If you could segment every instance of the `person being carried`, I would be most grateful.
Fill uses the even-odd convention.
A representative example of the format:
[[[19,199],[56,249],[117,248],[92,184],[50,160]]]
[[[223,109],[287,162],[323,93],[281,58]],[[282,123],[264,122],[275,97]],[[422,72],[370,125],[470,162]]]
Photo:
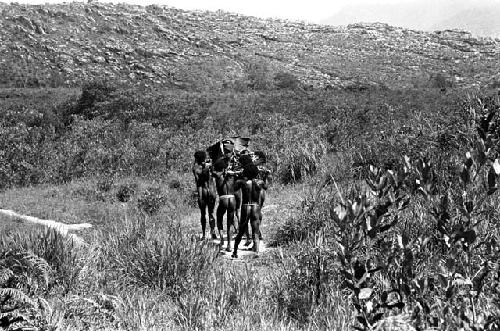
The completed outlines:
[[[260,217],[260,206],[259,202],[261,190],[268,189],[264,181],[256,179],[259,173],[257,166],[252,163],[248,163],[244,167],[242,175],[243,175],[243,179],[238,179],[235,184],[235,190],[241,189],[242,193],[242,202],[241,217],[238,229],[238,233],[235,239],[234,250],[232,257],[237,258],[237,254],[238,246],[243,236],[247,232],[249,220],[252,228],[253,251],[259,254],[259,239],[260,231],[259,227]]]
[[[217,226],[220,238],[220,244],[222,248],[224,243],[223,232],[223,218],[226,213],[227,225],[227,244],[226,251],[230,253],[231,249],[232,231],[231,227],[234,223],[236,206],[235,187],[235,177],[236,173],[227,170],[227,163],[225,159],[221,158],[214,163],[213,172],[216,182],[216,186],[219,197],[219,202],[216,214],[217,220]]]
[[[206,211],[208,206],[210,232],[211,230],[212,239],[216,239],[215,228],[215,224],[214,211],[216,198],[215,181],[211,174],[210,168],[211,164],[206,160],[207,158],[206,152],[202,151],[196,151],[194,155],[195,159],[192,169],[196,184],[198,199],[198,204],[201,215],[200,220],[202,228],[202,240],[206,239],[205,232],[206,234]]]

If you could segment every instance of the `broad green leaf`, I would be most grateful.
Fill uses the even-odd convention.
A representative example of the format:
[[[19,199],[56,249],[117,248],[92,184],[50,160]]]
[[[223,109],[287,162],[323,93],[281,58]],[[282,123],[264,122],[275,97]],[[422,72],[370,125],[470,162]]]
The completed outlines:
[[[472,157],[470,152],[467,152],[466,155],[466,159],[464,163],[468,170],[469,169],[470,169],[473,163]]]
[[[499,159],[495,159],[494,163],[493,164],[493,168],[496,175],[500,175],[500,164]]]
[[[369,288],[362,288],[359,293],[358,295],[358,299],[362,300],[366,300],[369,299],[373,292],[373,289]]]
[[[371,313],[373,310],[373,303],[370,299],[370,301],[366,301],[365,304],[366,309],[367,313]]]
[[[473,285],[471,280],[467,278],[464,278],[460,273],[456,273],[452,282],[453,285],[461,286],[468,285],[472,286]]]
[[[463,232],[463,237],[465,240],[469,245],[473,243],[474,243],[475,239],[476,241],[477,236],[476,232],[473,229]]]
[[[473,210],[474,206],[473,201],[468,200],[470,201],[465,201],[464,204],[466,211],[470,214]]]
[[[470,176],[469,169],[468,169],[465,167],[463,167],[462,172],[461,170],[460,177],[461,179],[464,184],[468,184],[470,181]]]

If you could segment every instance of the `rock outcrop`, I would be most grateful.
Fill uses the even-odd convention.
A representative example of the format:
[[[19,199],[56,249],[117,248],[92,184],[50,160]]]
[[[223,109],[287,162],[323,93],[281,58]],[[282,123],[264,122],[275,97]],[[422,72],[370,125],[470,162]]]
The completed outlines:
[[[338,88],[401,87],[415,85],[437,73],[443,74],[459,86],[471,86],[489,84],[492,77],[498,73],[500,42],[493,39],[477,38],[460,31],[447,31],[428,33],[389,26],[384,24],[353,24],[346,27],[336,27],[281,20],[262,19],[221,12],[186,11],[157,5],[143,7],[130,4],[76,3],[36,5],[0,4],[0,86],[76,86],[87,80],[98,78],[110,79],[129,84],[157,85],[167,88],[216,88],[243,82],[256,75],[271,81],[275,74],[282,72],[293,74],[303,86],[314,88]]]

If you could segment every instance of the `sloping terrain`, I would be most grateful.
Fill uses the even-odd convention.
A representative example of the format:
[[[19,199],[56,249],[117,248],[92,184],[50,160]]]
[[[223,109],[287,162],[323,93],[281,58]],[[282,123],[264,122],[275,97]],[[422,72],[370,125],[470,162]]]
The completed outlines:
[[[340,28],[289,21],[262,19],[221,12],[184,11],[167,7],[149,6],[116,5],[99,3],[71,3],[38,5],[0,4],[0,87],[79,86],[84,81],[96,78],[107,78],[118,82],[186,89],[212,89],[255,84],[256,79],[272,81],[277,73],[289,73],[297,77],[304,87],[337,88],[364,88],[372,86],[403,87],[424,84],[438,72],[460,86],[484,85],[492,82],[499,59],[499,42],[491,39],[475,38],[469,34],[455,31],[428,33],[392,27],[384,24],[356,24]]]

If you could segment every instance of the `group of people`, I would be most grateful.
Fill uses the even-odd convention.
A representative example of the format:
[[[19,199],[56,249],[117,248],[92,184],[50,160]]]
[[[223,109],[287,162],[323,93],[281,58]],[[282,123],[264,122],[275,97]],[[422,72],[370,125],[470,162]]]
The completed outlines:
[[[246,149],[239,151],[235,148],[226,151],[221,143],[221,153],[212,153],[200,150],[195,152],[194,157],[193,172],[196,184],[198,197],[198,203],[201,215],[202,239],[206,239],[207,208],[208,214],[211,238],[216,240],[215,224],[217,224],[221,248],[224,243],[223,226],[223,219],[226,214],[227,224],[226,228],[227,234],[227,244],[226,251],[231,252],[232,228],[236,229],[237,233],[234,243],[234,250],[232,257],[237,258],[238,247],[245,234],[247,238],[247,247],[251,242],[248,227],[250,222],[252,233],[253,251],[258,253],[260,240],[262,240],[260,225],[262,221],[262,209],[270,178],[270,171],[263,165],[266,156],[261,152],[252,153]],[[219,200],[215,220],[214,213],[217,196]]]

